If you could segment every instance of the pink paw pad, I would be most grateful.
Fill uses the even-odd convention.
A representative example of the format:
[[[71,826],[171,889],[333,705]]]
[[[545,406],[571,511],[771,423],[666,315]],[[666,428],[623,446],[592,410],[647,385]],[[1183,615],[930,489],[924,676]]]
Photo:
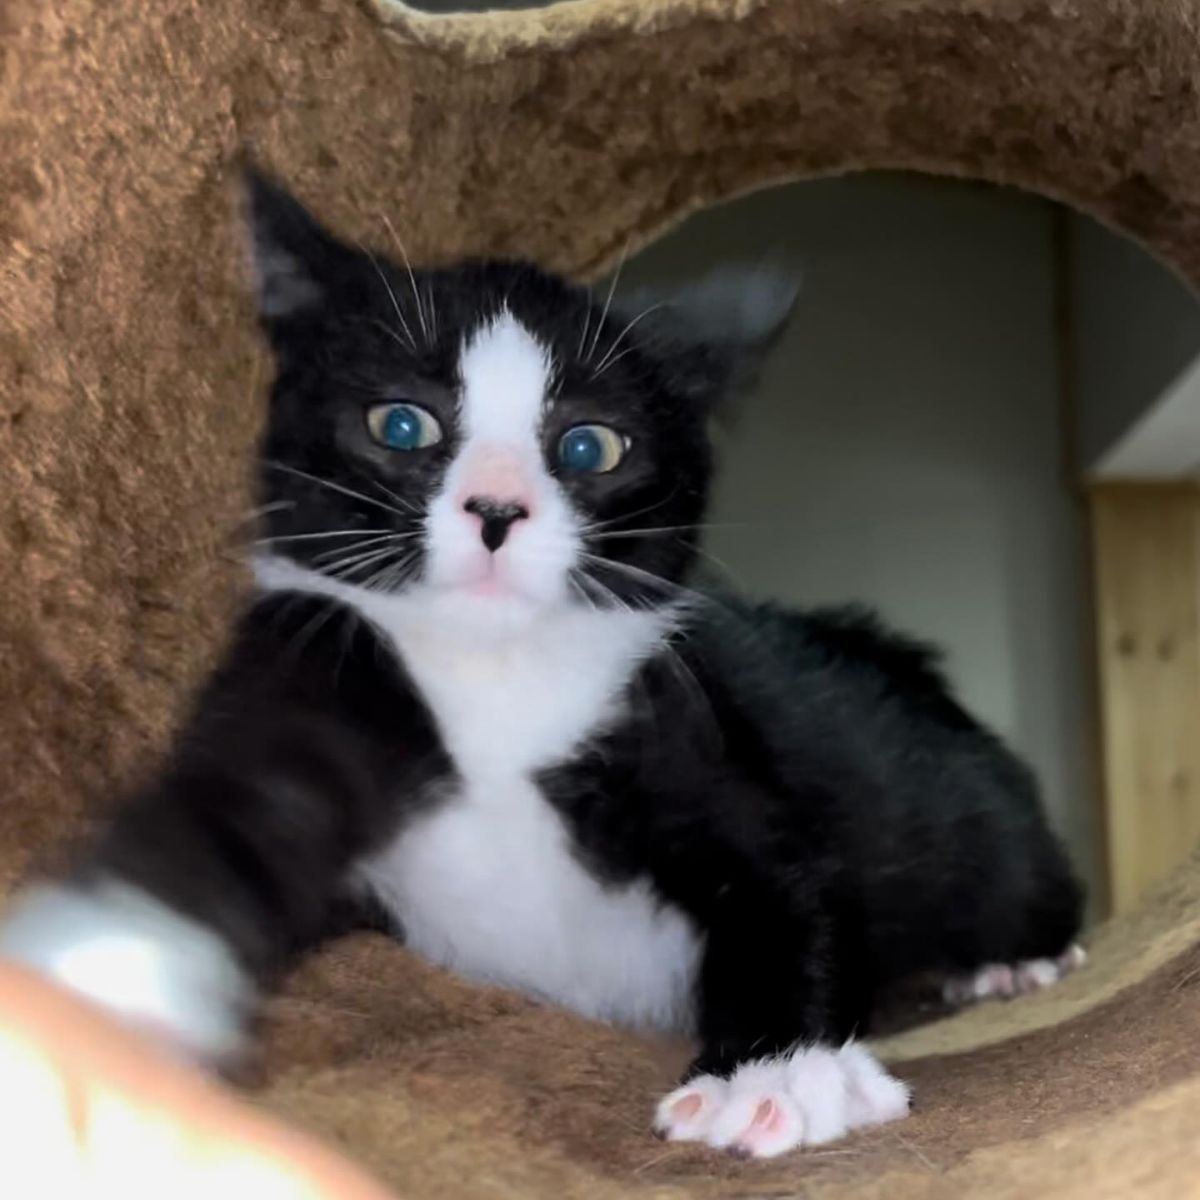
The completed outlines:
[[[805,1047],[786,1056],[743,1063],[727,1081],[702,1075],[668,1095],[658,1106],[654,1129],[672,1141],[702,1141],[711,1147],[754,1158],[769,1158],[800,1146],[814,1146],[837,1139],[854,1129],[900,1118],[908,1113],[908,1088],[890,1076],[866,1048],[851,1043],[838,1049],[822,1046]]]

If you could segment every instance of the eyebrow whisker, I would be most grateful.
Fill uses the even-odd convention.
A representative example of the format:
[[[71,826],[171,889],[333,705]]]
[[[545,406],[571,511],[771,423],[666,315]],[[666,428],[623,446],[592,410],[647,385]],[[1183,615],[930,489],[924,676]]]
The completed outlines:
[[[589,363],[594,358],[600,335],[603,329],[629,249],[629,241],[627,240],[610,284],[603,309],[601,313],[587,354],[584,361]]]
[[[360,247],[373,266],[388,295],[396,315],[402,326],[407,342],[408,348],[415,353],[416,345],[410,328],[391,285],[373,253],[366,246],[359,243]],[[394,331],[389,331],[395,336]]]
[[[429,325],[427,321],[421,296],[407,252],[392,223],[386,214],[381,214],[382,220],[400,253],[407,271],[417,311],[418,318],[427,346],[433,346]]]
[[[646,317],[664,306],[661,302],[648,307],[628,322],[614,340],[600,362],[592,372],[591,379],[595,380],[609,367],[634,348],[632,346],[614,356],[615,351],[627,335]]]

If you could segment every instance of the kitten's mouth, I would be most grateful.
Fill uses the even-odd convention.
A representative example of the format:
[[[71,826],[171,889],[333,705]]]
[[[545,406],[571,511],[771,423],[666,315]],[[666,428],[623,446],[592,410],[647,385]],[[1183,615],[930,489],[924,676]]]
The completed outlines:
[[[486,559],[481,559],[451,585],[451,590],[473,597],[488,598],[524,598],[524,591],[503,567],[502,563],[493,555],[489,554]]]
[[[472,594],[482,596],[503,596],[516,594],[516,590],[496,572],[493,570],[467,585],[467,590]]]

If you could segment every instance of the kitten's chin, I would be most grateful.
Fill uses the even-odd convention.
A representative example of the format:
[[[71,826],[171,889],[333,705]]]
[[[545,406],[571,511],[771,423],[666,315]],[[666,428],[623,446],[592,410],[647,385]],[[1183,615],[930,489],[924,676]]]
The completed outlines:
[[[487,640],[520,634],[538,625],[567,604],[564,597],[534,597],[493,579],[450,587],[428,587],[420,598],[421,604],[442,628],[452,627],[466,638],[476,637]]]

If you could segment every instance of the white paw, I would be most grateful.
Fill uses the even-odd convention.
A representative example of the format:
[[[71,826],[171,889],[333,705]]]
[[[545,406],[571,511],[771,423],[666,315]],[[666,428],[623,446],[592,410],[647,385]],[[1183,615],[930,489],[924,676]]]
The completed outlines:
[[[242,1023],[251,998],[250,983],[224,943],[214,933],[165,906],[140,889],[113,879],[85,888],[40,884],[18,894],[0,920],[0,956],[36,969],[91,1000],[131,1026],[152,1035],[181,1056],[215,1066],[234,1061],[242,1047]]]
[[[1003,964],[987,964],[973,974],[949,979],[943,984],[943,997],[948,1003],[960,1006],[992,998],[1007,999],[1037,991],[1053,985],[1066,975],[1083,966],[1087,959],[1086,951],[1080,946],[1073,944],[1056,959],[1045,958],[1028,960],[1013,965]]]
[[[670,1141],[703,1141],[710,1146],[765,1159],[798,1147],[820,1145],[840,1137],[854,1129],[898,1119],[909,1112],[908,1087],[890,1076],[867,1049],[851,1042],[839,1049],[818,1046],[802,1049],[786,1056],[743,1063],[728,1080],[711,1075],[699,1076],[667,1095],[657,1106],[654,1129]]]

